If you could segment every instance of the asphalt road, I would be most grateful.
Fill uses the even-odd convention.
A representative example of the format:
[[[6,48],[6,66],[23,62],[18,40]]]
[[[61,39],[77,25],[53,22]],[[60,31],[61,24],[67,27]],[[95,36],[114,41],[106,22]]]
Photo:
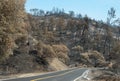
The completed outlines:
[[[56,72],[42,75],[32,77],[22,78],[7,80],[3,80],[6,81],[72,81],[78,77],[81,76],[84,71],[86,71],[86,69],[74,68],[75,69],[71,69],[63,71]]]

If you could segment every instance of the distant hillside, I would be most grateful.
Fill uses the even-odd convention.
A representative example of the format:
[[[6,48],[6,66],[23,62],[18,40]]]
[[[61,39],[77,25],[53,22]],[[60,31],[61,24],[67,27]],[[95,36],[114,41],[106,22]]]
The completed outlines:
[[[101,61],[102,64],[90,63],[86,65],[92,64],[92,66],[101,67],[106,66],[108,62],[118,63],[118,61],[115,62],[112,60],[115,53],[115,52],[113,53],[115,46],[119,46],[120,40],[120,29],[119,25],[113,25],[111,21],[107,21],[107,23],[100,21],[93,20],[88,17],[89,16],[82,17],[80,14],[77,16],[74,15],[74,12],[68,13],[64,13],[66,12],[56,9],[59,11],[48,11],[44,12],[43,10],[35,9],[31,9],[31,14],[28,14],[28,15],[30,22],[31,29],[30,33],[35,39],[43,41],[46,44],[54,45],[55,44],[62,44],[66,45],[69,49],[70,50],[69,55],[70,60],[69,63],[71,65],[73,64],[84,65],[86,61],[81,60],[81,54],[85,52],[89,53],[89,51],[94,51],[90,53],[94,54],[87,58],[90,60],[99,61],[95,54],[94,53],[102,55],[99,57],[104,57],[104,62]],[[114,23],[117,23],[118,19],[117,21],[114,21]],[[111,14],[109,14],[109,15],[112,19]],[[119,50],[117,49],[116,49],[117,51]],[[109,17],[108,18],[109,20]],[[95,51],[97,52],[94,52]]]
[[[72,54],[72,48],[76,46],[81,46],[83,49],[83,51],[94,50],[96,50],[101,53],[105,56],[106,56],[106,60],[109,60],[109,55],[112,49],[115,44],[116,40],[118,43],[120,38],[119,35],[119,28],[112,26],[100,21],[96,21],[89,18],[87,16],[79,19],[80,18],[74,18],[69,17],[67,18],[63,16],[50,15],[46,16],[35,16],[29,15],[30,22],[31,26],[31,32],[30,34],[37,39],[40,40],[44,41],[44,43],[49,44],[56,44],[61,43],[67,45],[71,51],[71,56]],[[37,32],[34,32],[35,31]]]

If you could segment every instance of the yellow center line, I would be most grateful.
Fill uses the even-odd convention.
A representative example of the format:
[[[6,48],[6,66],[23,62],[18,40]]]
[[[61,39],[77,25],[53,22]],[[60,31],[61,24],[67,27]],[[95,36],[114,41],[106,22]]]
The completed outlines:
[[[42,78],[38,78],[30,81],[36,81],[46,79],[56,77],[65,75],[70,73],[76,70],[71,70],[73,71],[64,72],[66,73],[56,75],[44,77]]]

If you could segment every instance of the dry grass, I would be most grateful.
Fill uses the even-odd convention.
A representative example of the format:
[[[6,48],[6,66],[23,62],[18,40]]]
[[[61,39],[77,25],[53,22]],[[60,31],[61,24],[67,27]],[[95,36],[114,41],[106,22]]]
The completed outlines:
[[[68,68],[66,65],[57,58],[53,58],[52,61],[49,61],[49,67],[53,69],[54,70],[63,70]]]
[[[79,56],[81,56],[81,60],[83,64],[84,63],[88,65],[93,66],[96,64],[99,66],[100,65],[105,65],[106,63],[106,62],[102,54],[96,51],[89,51],[85,53],[83,53]]]
[[[77,46],[72,47],[72,50],[77,51],[83,52],[82,51],[84,50],[83,47],[82,47],[79,45]]]
[[[56,70],[61,70],[67,68],[67,66],[66,66],[68,59],[69,61],[68,52],[69,52],[68,48],[64,45],[52,45],[52,46],[44,44],[43,42],[40,42],[38,43],[36,48],[37,48],[39,58],[40,57],[45,58],[46,62],[48,62],[48,65],[49,69]]]
[[[61,52],[66,53],[70,50],[64,45],[63,44],[59,45],[52,45],[52,46],[56,53]]]
[[[40,41],[37,45],[37,50],[40,57],[48,58],[52,57],[56,57],[56,55],[53,49],[50,45],[47,45],[41,42]]]
[[[120,81],[120,76],[119,76],[112,72],[107,70],[104,70],[100,69],[102,70],[96,69],[92,69],[91,71],[90,69],[87,75],[86,74],[87,78],[82,77],[77,80],[78,81]],[[88,77],[90,80],[87,80]]]
[[[0,36],[1,37],[0,40],[0,61],[5,60],[3,59],[9,58],[9,56],[13,54],[12,51],[12,50],[14,47],[14,43],[12,38],[7,35],[2,35],[4,36]]]
[[[55,50],[56,55],[62,62],[66,63],[69,59],[68,55],[69,49],[64,45],[52,45],[54,52]]]
[[[104,60],[105,60],[104,56],[102,54],[97,51],[90,51],[90,53],[89,54],[94,56],[99,59]]]

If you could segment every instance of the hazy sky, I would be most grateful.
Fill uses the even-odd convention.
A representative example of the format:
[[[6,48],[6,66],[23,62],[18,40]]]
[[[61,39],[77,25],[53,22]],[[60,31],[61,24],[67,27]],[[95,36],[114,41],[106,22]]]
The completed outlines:
[[[116,9],[116,13],[117,17],[120,17],[120,0],[27,0],[26,5],[26,10],[28,11],[33,8],[36,8],[46,10],[52,10],[53,7],[56,7],[60,9],[65,8],[63,9],[67,12],[72,10],[73,11],[76,13],[80,13],[84,16],[86,14],[90,17],[95,19],[98,20],[103,20],[105,21],[106,19],[108,10],[112,7],[114,7]]]

